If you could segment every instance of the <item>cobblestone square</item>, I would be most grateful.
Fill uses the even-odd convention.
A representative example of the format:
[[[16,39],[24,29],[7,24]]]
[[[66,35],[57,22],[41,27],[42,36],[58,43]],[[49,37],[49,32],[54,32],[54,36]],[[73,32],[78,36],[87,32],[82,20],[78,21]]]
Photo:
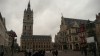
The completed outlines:
[[[82,55],[80,51],[75,51],[70,50],[66,51],[59,51],[58,56],[85,56],[83,55]],[[45,56],[53,56],[52,53],[53,52],[46,51],[46,52]],[[22,52],[19,53],[14,55],[17,56],[24,56],[24,53]],[[92,55],[87,55],[90,56],[94,56]]]

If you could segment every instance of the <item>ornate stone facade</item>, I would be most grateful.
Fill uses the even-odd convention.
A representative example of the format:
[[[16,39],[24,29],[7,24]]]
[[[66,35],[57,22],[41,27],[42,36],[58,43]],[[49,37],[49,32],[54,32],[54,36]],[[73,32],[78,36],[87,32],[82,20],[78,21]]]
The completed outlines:
[[[80,34],[79,30],[80,32],[80,25],[82,24],[86,24],[87,22],[87,20],[76,19],[70,18],[64,18],[62,15],[61,25],[60,26],[60,30],[55,37],[55,43],[57,43],[58,47],[58,49],[63,50],[67,49],[78,50],[80,49],[80,40],[81,38],[80,37],[82,35],[82,31]],[[83,37],[86,38],[86,36]],[[86,33],[85,31],[84,34]],[[79,35],[80,35],[80,36],[79,36]]]
[[[32,35],[33,33],[33,12],[30,7],[30,3],[29,1],[27,9],[25,9],[24,13],[23,26],[23,31],[21,37],[21,50],[25,51],[26,50],[50,50],[51,48],[51,36],[49,35]]]
[[[79,40],[80,44],[80,45],[85,44],[86,44],[87,40],[86,42],[86,37],[87,39],[88,35],[86,27],[87,23],[86,25],[84,24],[80,24],[80,25],[79,29],[78,34],[80,38]]]
[[[22,36],[21,42],[21,46],[22,50],[29,50],[27,49],[34,50],[50,50],[51,46],[51,37],[50,36],[42,35],[34,35],[32,36]]]

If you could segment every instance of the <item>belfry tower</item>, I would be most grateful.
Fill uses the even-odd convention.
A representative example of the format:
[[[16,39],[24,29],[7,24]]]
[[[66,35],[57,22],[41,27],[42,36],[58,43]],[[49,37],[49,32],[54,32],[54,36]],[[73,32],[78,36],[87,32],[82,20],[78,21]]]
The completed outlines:
[[[28,8],[24,10],[23,25],[23,28],[22,35],[32,35],[33,33],[33,10],[31,10],[30,6],[31,8],[30,4],[30,0],[27,7]]]
[[[40,50],[50,50],[51,48],[51,36],[47,35],[33,35],[33,10],[31,10],[30,1],[29,2],[27,7],[28,8],[24,10],[23,24],[22,35],[21,34],[21,39],[20,44],[21,42],[20,48],[21,46],[21,51],[26,51],[29,50],[30,51],[37,50],[35,51]],[[45,42],[45,46],[44,44]],[[41,43],[41,44],[40,45],[40,43]]]

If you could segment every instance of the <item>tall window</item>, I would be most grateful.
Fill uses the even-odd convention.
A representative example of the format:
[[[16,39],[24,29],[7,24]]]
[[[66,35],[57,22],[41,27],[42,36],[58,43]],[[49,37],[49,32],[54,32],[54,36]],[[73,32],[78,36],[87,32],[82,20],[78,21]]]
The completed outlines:
[[[76,42],[78,40],[76,36],[75,39]]]
[[[26,31],[26,27],[25,25],[25,29]]]
[[[27,16],[28,18],[29,20],[29,15]]]
[[[71,42],[71,35],[69,38]]]
[[[30,28],[31,30],[31,25]]]

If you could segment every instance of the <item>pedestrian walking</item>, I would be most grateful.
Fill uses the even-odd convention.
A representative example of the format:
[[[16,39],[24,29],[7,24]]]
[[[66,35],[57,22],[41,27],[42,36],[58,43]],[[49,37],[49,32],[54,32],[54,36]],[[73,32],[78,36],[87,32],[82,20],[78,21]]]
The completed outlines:
[[[51,48],[50,51],[51,53]]]
[[[25,51],[24,54],[26,56],[28,55],[27,51]]]
[[[85,56],[87,56],[87,44],[84,44],[83,47],[83,52]]]
[[[45,50],[43,50],[43,56],[45,56]]]
[[[80,49],[82,56],[83,54],[83,44],[81,44]]]
[[[3,45],[1,45],[0,50],[0,56],[4,56],[4,49]]]
[[[58,56],[58,52],[59,51],[55,50],[55,55]]]
[[[52,54],[54,56],[55,55],[55,51],[53,49]]]
[[[32,55],[33,56],[39,56],[36,54],[38,54],[36,50]]]
[[[31,52],[29,50],[28,56],[31,56]]]
[[[94,56],[96,56],[96,48],[95,44],[93,45],[92,46],[92,52]]]
[[[4,56],[4,52],[5,51],[1,52],[1,56]]]

